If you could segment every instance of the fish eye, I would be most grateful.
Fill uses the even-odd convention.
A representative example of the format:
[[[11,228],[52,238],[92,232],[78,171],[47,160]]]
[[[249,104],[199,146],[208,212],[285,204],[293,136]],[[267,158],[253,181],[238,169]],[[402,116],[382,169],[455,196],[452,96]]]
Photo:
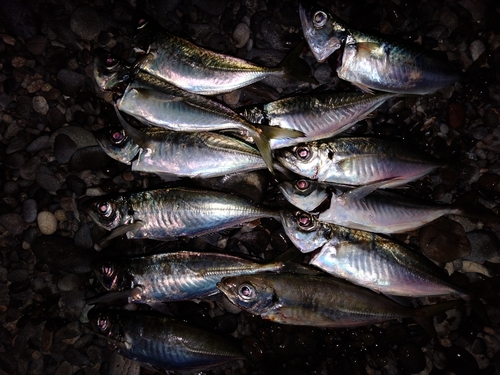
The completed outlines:
[[[110,278],[113,276],[114,272],[114,268],[112,264],[113,263],[107,262],[103,264],[101,268],[101,272],[105,277]]]
[[[121,81],[124,82],[128,82],[132,79],[131,78],[129,73],[125,73],[123,74],[119,77],[120,82]]]
[[[107,317],[99,316],[97,319],[96,326],[97,324],[98,329],[102,331],[103,332],[107,331],[111,326],[111,325]]]
[[[115,58],[111,56],[108,56],[105,61],[105,66],[108,68],[113,68],[117,66],[118,64],[118,60]]]
[[[307,146],[300,146],[295,149],[295,153],[296,157],[305,161],[306,161],[311,157],[311,153],[309,147]]]
[[[322,11],[319,11],[314,14],[313,21],[314,26],[320,28],[318,27],[323,27],[326,23],[328,19],[328,15],[326,13]]]
[[[307,214],[300,212],[296,213],[296,218],[298,226],[302,229],[304,229],[308,230],[313,228],[314,226],[314,222],[311,216]]]
[[[255,293],[255,289],[254,288],[251,284],[245,283],[243,284],[241,284],[238,289],[238,295],[244,300],[249,300],[254,297]]]
[[[295,185],[297,189],[303,191],[307,190],[310,186],[310,182],[302,179],[303,180],[298,180]]]
[[[119,145],[124,142],[125,138],[126,140],[126,135],[124,130],[122,128],[121,130],[117,130],[113,131],[110,132],[110,140],[113,144],[118,145]]]
[[[111,215],[112,211],[112,207],[110,203],[108,202],[98,202],[96,206],[98,213],[98,214],[103,216],[108,217]]]

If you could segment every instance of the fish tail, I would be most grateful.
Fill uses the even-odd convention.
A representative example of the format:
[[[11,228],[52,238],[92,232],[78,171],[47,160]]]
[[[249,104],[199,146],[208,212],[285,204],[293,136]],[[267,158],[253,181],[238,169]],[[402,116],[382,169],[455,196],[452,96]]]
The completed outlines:
[[[272,153],[270,144],[270,140],[267,135],[260,131],[256,131],[252,136],[252,138],[264,161],[270,172],[274,174],[274,170]]]
[[[465,195],[452,204],[450,207],[453,211],[452,214],[468,217],[474,219],[480,220],[484,224],[488,225],[488,223],[500,223],[500,216],[488,209],[484,206],[480,204],[475,194],[471,192]]]
[[[284,72],[284,76],[292,80],[299,81],[308,82],[314,84],[318,84],[318,82],[315,78],[311,76],[309,72],[306,72],[305,68],[298,68],[303,64],[299,64],[299,58],[303,50],[306,45],[305,41],[301,41],[292,49],[278,65],[276,68]]]
[[[433,317],[437,315],[441,314],[458,306],[462,305],[466,302],[463,300],[454,300],[421,307],[415,310],[415,314],[413,317],[418,324],[425,330],[429,337],[436,338],[437,335],[433,323]]]

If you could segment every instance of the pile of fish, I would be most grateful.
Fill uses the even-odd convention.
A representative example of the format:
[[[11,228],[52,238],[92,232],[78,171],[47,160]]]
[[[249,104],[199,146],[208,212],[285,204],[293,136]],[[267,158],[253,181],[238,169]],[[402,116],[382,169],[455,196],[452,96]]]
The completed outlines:
[[[461,205],[445,206],[411,200],[398,193],[381,190],[402,187],[443,166],[436,158],[399,141],[369,137],[338,136],[396,95],[427,95],[456,82],[461,76],[456,69],[423,50],[353,30],[321,8],[300,6],[299,12],[306,41],[318,62],[340,49],[341,55],[337,75],[364,91],[310,92],[233,110],[212,97],[271,77],[317,83],[306,73],[294,68],[305,47],[299,44],[277,67],[269,68],[201,48],[141,19],[135,45],[140,56],[131,64],[103,50],[96,52],[94,67],[95,80],[102,90],[116,93],[114,105],[120,125],[104,128],[95,135],[104,151],[113,159],[131,166],[132,171],[154,173],[167,183],[152,189],[92,197],[82,204],[94,222],[108,232],[97,245],[105,248],[114,238],[169,240],[198,237],[216,246],[229,229],[267,217],[279,221],[296,248],[309,255],[307,265],[292,261],[298,254],[286,253],[267,263],[224,253],[184,251],[102,258],[92,264],[97,278],[107,292],[87,302],[100,305],[120,301],[151,306],[163,314],[136,307],[131,311],[97,306],[88,315],[93,328],[125,356],[167,370],[196,371],[246,358],[235,340],[179,322],[162,313],[169,312],[165,302],[210,299],[221,293],[240,309],[277,323],[321,327],[353,327],[411,316],[432,336],[436,335],[428,319],[476,297],[452,283],[434,262],[389,235],[411,231],[447,214],[474,216]],[[234,193],[185,185],[185,177],[194,181],[252,171],[266,168],[289,203],[283,207],[255,203]],[[451,300],[418,308],[404,306],[393,300],[402,297],[423,297],[452,296]]]

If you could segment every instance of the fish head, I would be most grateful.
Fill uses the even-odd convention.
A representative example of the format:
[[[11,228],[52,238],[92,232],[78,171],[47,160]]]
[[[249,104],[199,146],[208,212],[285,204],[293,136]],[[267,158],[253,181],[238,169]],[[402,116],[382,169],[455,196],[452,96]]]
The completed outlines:
[[[140,150],[140,146],[129,137],[127,135],[125,131],[122,127],[114,126],[109,127],[98,130],[95,134],[96,139],[106,154],[112,158],[124,164],[130,165],[132,161],[136,157]]]
[[[111,91],[119,93],[123,93],[126,87],[132,81],[132,76],[131,67],[124,61],[108,52],[103,49],[96,49],[94,52],[94,61],[93,65],[94,77],[98,86],[104,91]]]
[[[97,259],[92,262],[91,266],[97,278],[107,291],[115,290],[119,291],[130,287],[132,277],[126,269],[126,263],[123,258],[119,258],[105,257],[106,258]]]
[[[218,289],[235,305],[248,312],[258,315],[264,314],[275,306],[278,302],[278,298],[272,284],[267,281],[265,275],[244,275],[246,276],[225,277],[217,285]]]
[[[94,221],[98,225],[110,231],[123,225],[133,223],[133,211],[129,207],[127,201],[124,197],[117,194],[112,194],[103,196],[92,198],[82,203],[84,209]]]
[[[282,182],[278,186],[287,200],[295,206],[307,212],[311,212],[318,208],[329,196],[329,193],[326,185],[307,179],[300,179],[293,182],[289,181]]]
[[[124,331],[123,326],[122,319],[126,318],[128,314],[121,315],[119,310],[115,310],[96,308],[94,308],[88,311],[87,316],[92,328],[97,334],[106,338],[112,344],[121,349],[130,349],[131,345],[130,339]]]
[[[285,232],[292,242],[301,252],[306,253],[312,252],[322,247],[328,242],[331,235],[331,231],[328,226],[318,221],[315,216],[302,211],[282,210],[281,212],[282,222]]]
[[[284,167],[302,176],[313,179],[317,178],[321,160],[319,150],[315,143],[311,141],[311,143],[300,144],[296,146],[276,150],[275,153],[278,160]]]
[[[304,6],[299,3],[299,13],[304,36],[310,48],[316,59],[320,62],[325,61],[330,55],[341,47],[347,35],[347,31],[340,21],[329,13],[317,6]]]

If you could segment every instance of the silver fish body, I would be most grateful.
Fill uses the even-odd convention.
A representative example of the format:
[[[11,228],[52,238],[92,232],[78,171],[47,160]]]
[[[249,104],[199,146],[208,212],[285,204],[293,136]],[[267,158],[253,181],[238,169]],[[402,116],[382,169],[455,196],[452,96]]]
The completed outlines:
[[[423,95],[432,93],[459,80],[461,75],[460,71],[447,62],[435,57],[430,53],[416,46],[410,45],[361,32],[348,27],[343,22],[324,10],[316,6],[306,7],[300,5],[299,11],[304,35],[313,53],[318,61],[324,61],[330,54],[344,46],[340,63],[337,69],[339,78],[346,80],[366,91],[377,90],[396,93],[407,93]]]
[[[272,139],[270,143],[272,149],[276,149],[296,145],[300,143],[333,137],[365,118],[388,99],[395,95],[386,93],[368,94],[357,92],[334,92],[309,95],[296,96],[277,100],[266,104],[243,108],[239,111],[249,122],[274,126],[304,132],[304,137]]]
[[[355,186],[379,183],[381,188],[388,188],[402,185],[415,180],[431,172],[442,165],[431,156],[407,145],[397,142],[366,137],[347,137],[321,141],[311,142],[284,149],[277,150],[276,157],[283,166],[304,177],[315,180],[349,186]]]
[[[218,335],[192,326],[165,316],[146,312],[109,309],[94,309],[88,311],[88,317],[93,329],[115,346],[122,355],[158,368],[173,371],[193,371],[206,369],[245,358],[242,352],[230,341]]]
[[[135,65],[137,69],[158,77],[189,92],[205,95],[216,95],[229,92],[261,80],[270,76],[283,76],[287,73],[283,67],[270,68],[262,67],[247,61],[234,57],[214,52],[200,47],[186,40],[165,31],[156,35],[150,45],[146,55]]]
[[[247,200],[228,193],[199,189],[195,189],[178,187],[149,190],[135,193],[113,194],[93,198],[83,203],[84,209],[98,225],[110,231],[116,231],[115,234],[126,234],[128,238],[145,238],[163,240],[183,236],[199,236],[233,227],[249,221],[266,217],[271,217],[279,219],[279,214],[269,208],[254,206]]]
[[[299,180],[293,183],[287,181],[280,184],[280,188],[287,200],[299,209],[309,212],[318,213],[318,220],[354,229],[386,234],[406,232],[416,229],[444,215],[454,214],[458,215],[463,214],[463,210],[454,206],[437,205],[408,198],[401,195],[384,191],[374,191],[360,199],[356,197],[356,189],[350,190],[336,188],[332,185],[320,183],[310,180]],[[318,207],[323,204],[322,208],[318,211]]]
[[[105,152],[111,157],[121,162],[131,165],[131,169],[135,171],[155,173],[162,177],[179,177],[202,178],[215,177],[267,168],[265,163],[260,154],[255,148],[237,139],[217,133],[207,132],[178,132],[155,127],[148,127],[140,130],[134,129],[132,134],[120,127],[109,127],[96,132],[96,138]]]
[[[293,243],[303,252],[319,251],[311,257],[310,264],[315,266],[335,276],[383,294],[414,297],[446,295],[452,294],[467,298],[467,294],[444,280],[441,269],[424,256],[388,238],[369,232],[351,229],[336,225],[318,221],[314,216],[303,212],[283,211],[282,220],[286,233]]]
[[[108,257],[93,262],[92,266],[97,277],[103,286],[110,291],[130,291],[129,302],[144,303],[166,302],[198,299],[210,296],[219,292],[216,285],[223,277],[266,272],[278,272],[284,269],[285,264],[280,261],[261,264],[235,256],[219,253],[208,253],[184,251],[180,252],[128,257]]]
[[[126,87],[132,78],[132,67],[122,60],[102,49],[98,48],[94,50],[94,60],[93,64],[94,78],[100,89],[104,91],[109,91],[122,92]]]
[[[423,310],[406,308],[386,297],[369,290],[329,277],[289,274],[275,274],[238,276],[225,278],[218,285],[219,289],[226,295],[231,302],[244,310],[256,315],[260,315],[264,319],[283,324],[303,325],[321,327],[354,327],[376,323],[399,318],[424,315]],[[433,304],[433,308],[448,310],[452,306],[441,307]]]

